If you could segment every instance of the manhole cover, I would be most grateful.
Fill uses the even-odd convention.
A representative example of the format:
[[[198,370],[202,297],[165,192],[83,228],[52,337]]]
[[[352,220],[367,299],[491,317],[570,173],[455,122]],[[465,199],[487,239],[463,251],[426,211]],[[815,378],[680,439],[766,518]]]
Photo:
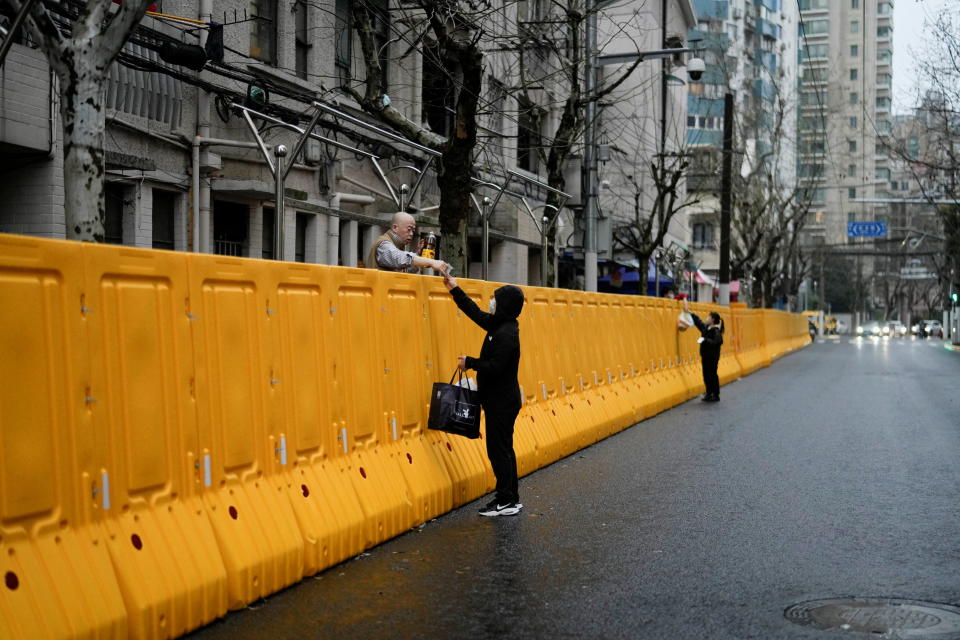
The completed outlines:
[[[846,598],[810,601],[789,607],[785,612],[785,617],[792,622],[825,630],[837,630],[870,634],[874,637],[907,639],[911,638],[960,639],[960,608],[942,604],[910,600],[873,598]]]

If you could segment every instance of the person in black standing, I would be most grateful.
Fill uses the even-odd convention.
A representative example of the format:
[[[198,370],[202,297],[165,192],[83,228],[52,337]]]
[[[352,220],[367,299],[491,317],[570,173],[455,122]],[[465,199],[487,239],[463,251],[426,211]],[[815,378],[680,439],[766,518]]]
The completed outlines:
[[[723,324],[718,312],[710,312],[705,323],[698,316],[690,311],[688,302],[684,299],[684,310],[691,315],[697,329],[701,332],[701,337],[697,340],[700,344],[700,353],[702,364],[702,370],[706,393],[701,399],[706,402],[718,402],[720,398],[719,393],[720,385],[717,371],[723,342]]]
[[[524,304],[524,294],[518,287],[507,285],[496,290],[488,313],[481,310],[459,286],[452,276],[444,275],[444,282],[460,310],[487,332],[479,357],[459,356],[458,367],[462,370],[473,369],[477,371],[477,384],[480,403],[486,417],[486,440],[487,452],[496,480],[496,494],[493,500],[480,510],[480,516],[503,516],[519,514],[522,508],[519,497],[516,456],[513,446],[514,425],[522,404],[518,375],[520,348],[518,317]]]

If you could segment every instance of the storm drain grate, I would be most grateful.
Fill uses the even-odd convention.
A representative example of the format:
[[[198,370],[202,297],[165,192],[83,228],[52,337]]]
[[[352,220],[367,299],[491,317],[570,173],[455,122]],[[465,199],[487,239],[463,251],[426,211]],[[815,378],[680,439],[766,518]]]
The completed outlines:
[[[785,617],[792,622],[824,630],[835,630],[868,634],[876,638],[960,640],[960,608],[948,605],[913,600],[874,598],[842,598],[810,601],[789,607],[785,612]]]

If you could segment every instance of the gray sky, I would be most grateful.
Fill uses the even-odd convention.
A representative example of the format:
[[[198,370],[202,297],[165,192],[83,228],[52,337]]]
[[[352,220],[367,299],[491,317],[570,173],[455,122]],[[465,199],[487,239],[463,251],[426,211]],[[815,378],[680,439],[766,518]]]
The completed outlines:
[[[897,113],[907,112],[912,105],[916,85],[912,51],[916,54],[923,37],[924,23],[928,16],[935,16],[937,11],[957,0],[895,0],[894,11],[893,78],[893,110]]]

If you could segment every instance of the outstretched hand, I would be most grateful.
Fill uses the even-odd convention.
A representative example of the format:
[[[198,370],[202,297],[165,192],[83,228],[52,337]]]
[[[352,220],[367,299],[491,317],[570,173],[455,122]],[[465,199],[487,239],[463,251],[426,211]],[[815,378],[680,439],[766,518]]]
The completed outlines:
[[[690,309],[688,301],[685,298],[683,301],[683,308],[685,312],[690,313]]]
[[[444,274],[443,279],[444,284],[448,290],[451,291],[455,288],[457,288],[458,284],[456,280],[453,276]]]

